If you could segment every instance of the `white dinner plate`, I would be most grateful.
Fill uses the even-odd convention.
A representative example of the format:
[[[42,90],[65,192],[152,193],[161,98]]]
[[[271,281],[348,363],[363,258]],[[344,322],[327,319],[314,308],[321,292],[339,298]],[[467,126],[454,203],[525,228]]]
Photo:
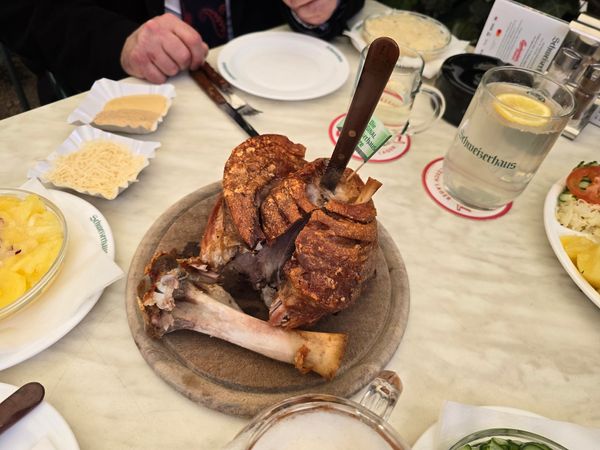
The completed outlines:
[[[349,74],[349,65],[344,55],[328,42],[298,33],[268,31],[247,34],[234,39],[225,45],[218,56],[218,67],[221,74],[234,86],[253,95],[276,100],[305,100],[320,97],[335,91],[345,83]]]
[[[435,448],[436,436],[436,430],[437,422],[435,422],[421,435],[411,448],[413,450],[438,450]],[[486,408],[492,409],[497,411],[534,417],[543,417],[531,412],[519,409],[499,406],[483,406]]]
[[[58,450],[78,450],[79,446],[75,437],[69,426],[60,414],[49,404],[45,401],[43,401],[25,416],[0,435],[0,449],[21,450],[30,450],[39,444],[39,448],[50,448]],[[17,387],[9,384],[0,383],[0,402],[17,390]]]
[[[77,325],[89,312],[102,294],[103,290],[101,290],[82,300],[81,304],[70,317],[47,325],[43,332],[36,328],[32,327],[25,343],[21,345],[14,351],[0,351],[0,371],[13,366],[41,352],[59,340]],[[76,204],[80,213],[78,217],[85,229],[89,230],[90,234],[98,236],[98,244],[112,260],[115,255],[115,250],[113,234],[106,219],[95,207],[86,201],[72,194],[56,190],[50,191],[59,198],[66,197]],[[31,323],[36,323],[38,301],[44,301],[42,298],[16,313],[21,321],[21,316],[32,317]]]
[[[600,307],[600,293],[586,281],[569,257],[563,247],[560,241],[560,237],[564,235],[578,235],[585,236],[585,233],[578,232],[565,227],[560,224],[556,218],[556,207],[559,196],[565,189],[566,177],[553,184],[546,197],[544,207],[544,224],[547,237],[551,246],[559,261],[567,273],[581,290],[596,306]]]

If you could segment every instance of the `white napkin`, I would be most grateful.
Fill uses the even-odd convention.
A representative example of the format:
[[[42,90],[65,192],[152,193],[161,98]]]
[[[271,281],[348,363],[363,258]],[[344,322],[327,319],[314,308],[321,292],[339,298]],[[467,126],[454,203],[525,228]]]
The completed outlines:
[[[81,214],[78,210],[78,204],[68,197],[52,195],[36,178],[27,181],[21,188],[37,193],[51,200],[60,208],[67,222],[69,238],[67,252],[62,268],[56,278],[42,295],[30,305],[0,321],[0,352],[13,352],[37,339],[56,329],[58,325],[72,318],[79,308],[88,300],[91,295],[100,291],[123,276],[123,272],[110,257],[105,254],[98,243],[97,236],[92,236],[81,222]]]
[[[446,59],[450,57],[458,54],[465,53],[467,48],[469,44],[469,41],[460,40],[453,35],[451,41],[446,51],[438,58],[425,62],[423,73],[424,78],[433,78],[441,69],[443,63]]]
[[[527,415],[503,411],[487,407],[479,407],[447,401],[442,409],[438,423],[438,436],[436,449],[446,450],[463,437],[476,431],[492,428],[514,428],[532,432],[548,438],[571,450],[598,450],[600,441],[600,429],[588,428],[572,423],[553,420],[533,415]]]

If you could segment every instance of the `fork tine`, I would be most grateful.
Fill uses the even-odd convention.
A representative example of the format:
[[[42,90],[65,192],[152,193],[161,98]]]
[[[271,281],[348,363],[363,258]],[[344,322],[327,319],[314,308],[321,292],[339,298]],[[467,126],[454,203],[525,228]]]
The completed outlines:
[[[241,114],[246,115],[252,115],[257,114],[262,112],[262,111],[255,109],[242,99],[232,92],[223,92],[223,94],[231,105]]]
[[[248,104],[244,104],[238,108],[236,108],[239,113],[243,115],[255,115],[263,112],[254,108]]]

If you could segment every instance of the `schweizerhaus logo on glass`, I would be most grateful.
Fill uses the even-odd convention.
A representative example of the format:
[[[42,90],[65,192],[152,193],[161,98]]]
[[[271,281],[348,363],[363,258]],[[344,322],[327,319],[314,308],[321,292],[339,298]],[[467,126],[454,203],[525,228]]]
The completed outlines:
[[[489,154],[483,151],[482,151],[481,147],[478,147],[471,143],[468,138],[464,133],[463,130],[460,130],[459,135],[459,139],[465,148],[476,157],[493,166],[511,170],[515,169],[517,165],[516,162],[506,161],[497,157],[496,155]]]

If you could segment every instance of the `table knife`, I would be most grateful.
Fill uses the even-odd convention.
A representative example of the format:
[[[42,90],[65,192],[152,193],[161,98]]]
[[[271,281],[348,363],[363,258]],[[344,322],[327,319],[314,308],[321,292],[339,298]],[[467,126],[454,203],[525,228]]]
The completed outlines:
[[[0,403],[0,434],[6,430],[29,412],[43,400],[45,393],[44,387],[39,383],[35,382],[31,382],[24,385],[18,389],[12,394]]]
[[[219,89],[228,93],[232,90],[232,85],[217,71],[206,61],[197,69],[203,72],[209,79],[212,83],[216,85]]]
[[[237,110],[230,105],[216,87],[210,80],[204,72],[200,70],[190,71],[190,75],[216,105],[227,114],[228,114],[250,137],[260,135],[242,116]]]

